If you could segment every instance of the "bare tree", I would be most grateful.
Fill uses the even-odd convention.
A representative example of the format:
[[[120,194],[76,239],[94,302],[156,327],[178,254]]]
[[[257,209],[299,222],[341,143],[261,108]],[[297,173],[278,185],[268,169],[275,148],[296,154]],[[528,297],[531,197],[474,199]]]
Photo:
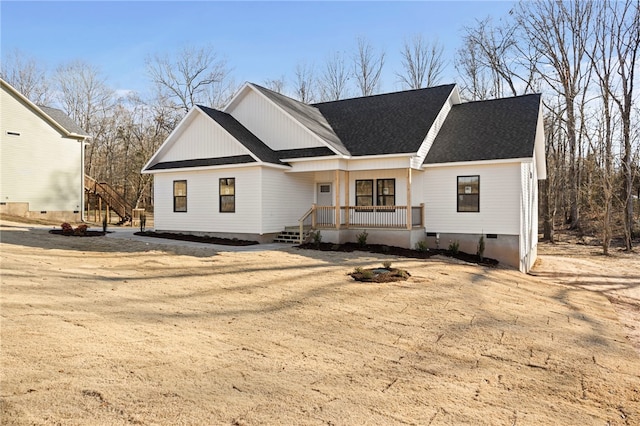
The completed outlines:
[[[626,0],[623,4],[608,2],[604,5],[610,9],[611,17],[610,28],[612,32],[611,39],[614,52],[614,67],[619,78],[620,86],[619,91],[614,91],[610,86],[606,86],[613,101],[618,107],[622,122],[622,141],[624,152],[622,161],[624,180],[623,196],[624,200],[624,231],[625,247],[628,251],[632,250],[632,238],[634,218],[633,213],[633,153],[631,129],[631,116],[635,101],[633,97],[635,74],[637,67],[637,57],[640,44],[640,1]]]
[[[264,83],[265,87],[277,93],[284,94],[285,89],[286,85],[286,81],[284,75],[280,77],[275,79],[268,79],[264,81]]]
[[[350,78],[344,55],[340,52],[336,52],[325,60],[325,66],[322,73],[318,79],[318,83],[320,94],[321,101],[333,101],[343,99],[347,94],[347,85]]]
[[[298,100],[304,103],[308,103],[313,102],[315,96],[314,89],[315,78],[314,77],[313,66],[305,62],[299,62],[296,66],[295,72],[294,91]]]
[[[48,82],[45,69],[40,67],[35,58],[28,56],[20,50],[15,49],[5,54],[3,58],[0,71],[2,78],[22,94],[35,104],[49,106],[52,101],[52,91]]]
[[[401,53],[403,71],[397,74],[401,82],[410,89],[417,89],[434,86],[439,82],[446,64],[444,58],[444,47],[437,39],[430,41],[423,39],[422,35],[419,34],[412,37],[410,41],[405,39]]]
[[[592,2],[560,2],[553,0],[537,0],[520,3],[515,13],[518,26],[523,32],[523,38],[527,39],[535,50],[539,59],[536,63],[538,73],[552,89],[556,90],[565,100],[565,124],[569,148],[569,210],[568,218],[571,228],[579,228],[580,210],[579,185],[580,181],[578,134],[580,117],[576,117],[581,108],[577,103],[580,95],[586,88],[589,70],[584,63],[591,31]]]
[[[86,158],[85,169],[87,173],[91,174],[95,171],[93,167],[96,153],[104,142],[104,136],[109,129],[110,123],[110,114],[114,106],[114,92],[106,83],[105,79],[96,67],[81,61],[76,61],[57,67],[53,79],[56,86],[57,101],[65,112],[84,130],[92,136],[92,142],[88,147],[88,152]]]
[[[465,40],[464,45],[458,50],[455,61],[455,66],[462,81],[461,90],[461,96],[466,99],[472,101],[489,99],[491,96],[491,90],[489,78],[487,77],[485,67],[481,62],[479,58],[479,48],[472,40]]]
[[[385,55],[383,51],[376,53],[370,43],[365,38],[357,37],[357,49],[353,57],[354,65],[354,74],[362,96],[369,96],[377,92],[380,80],[382,69],[384,65]]]
[[[220,58],[213,48],[209,46],[199,48],[186,46],[171,56],[157,54],[146,59],[146,67],[152,81],[163,95],[174,101],[177,107],[182,109],[186,113],[195,105],[199,103],[206,103],[212,99],[217,99],[216,95],[211,93],[211,89],[217,87],[224,87],[224,83],[228,77],[230,72],[226,60]]]

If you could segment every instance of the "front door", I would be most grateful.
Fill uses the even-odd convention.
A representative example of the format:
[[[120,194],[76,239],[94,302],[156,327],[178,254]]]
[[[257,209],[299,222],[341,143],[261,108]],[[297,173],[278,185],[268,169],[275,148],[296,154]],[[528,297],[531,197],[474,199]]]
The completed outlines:
[[[316,204],[319,206],[333,206],[332,184],[333,183],[317,183],[317,197]]]

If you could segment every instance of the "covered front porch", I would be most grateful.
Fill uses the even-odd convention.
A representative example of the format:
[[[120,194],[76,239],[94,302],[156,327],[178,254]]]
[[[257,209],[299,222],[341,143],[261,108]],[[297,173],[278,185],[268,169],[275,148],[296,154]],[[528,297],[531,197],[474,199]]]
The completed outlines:
[[[402,234],[423,236],[424,230],[425,207],[423,201],[421,172],[411,167],[398,167],[407,164],[406,158],[394,158],[392,163],[374,163],[362,160],[348,165],[351,170],[333,170],[315,171],[307,175],[316,187],[313,202],[305,213],[299,218],[298,225],[300,238],[311,231],[321,231],[325,242],[346,242],[365,229],[371,236],[378,235],[384,239]],[[418,179],[414,179],[416,173],[420,175]],[[332,166],[346,166],[337,163]],[[412,243],[408,240],[404,245]],[[410,237],[411,242],[416,237]]]
[[[300,220],[299,223],[302,230],[314,229],[351,229],[355,228],[396,229],[402,229],[423,228],[424,204],[416,206],[335,206],[321,206],[314,204]]]

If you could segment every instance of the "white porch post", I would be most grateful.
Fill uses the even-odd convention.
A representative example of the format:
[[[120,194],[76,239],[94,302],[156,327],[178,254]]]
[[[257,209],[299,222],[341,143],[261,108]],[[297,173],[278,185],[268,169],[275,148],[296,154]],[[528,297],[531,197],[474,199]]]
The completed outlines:
[[[412,209],[411,192],[412,174],[412,170],[410,166],[407,170],[407,195],[406,200],[407,198],[406,221],[406,226],[408,230],[412,230]]]

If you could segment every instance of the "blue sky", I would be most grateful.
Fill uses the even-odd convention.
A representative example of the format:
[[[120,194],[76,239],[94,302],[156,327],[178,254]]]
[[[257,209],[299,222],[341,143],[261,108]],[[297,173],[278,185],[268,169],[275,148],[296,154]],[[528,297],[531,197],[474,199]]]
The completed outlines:
[[[382,92],[400,89],[395,72],[400,70],[400,49],[405,38],[419,33],[428,39],[438,38],[445,46],[445,54],[451,59],[461,42],[462,28],[490,15],[496,20],[506,15],[514,2],[500,1],[468,1],[360,2],[224,2],[205,1],[185,2],[168,1],[54,2],[18,2],[2,0],[0,6],[2,54],[17,49],[33,57],[49,70],[73,60],[80,59],[98,67],[112,88],[120,90],[135,90],[144,95],[150,86],[144,64],[145,57],[157,53],[171,52],[183,45],[203,46],[210,43],[220,55],[226,58],[237,83],[248,81],[259,83],[285,75],[291,81],[296,64],[302,60],[320,67],[328,55],[337,50],[349,53],[354,50],[358,35],[367,38],[374,47],[385,50],[387,56],[382,78]],[[442,83],[454,82],[455,70],[451,62]]]

